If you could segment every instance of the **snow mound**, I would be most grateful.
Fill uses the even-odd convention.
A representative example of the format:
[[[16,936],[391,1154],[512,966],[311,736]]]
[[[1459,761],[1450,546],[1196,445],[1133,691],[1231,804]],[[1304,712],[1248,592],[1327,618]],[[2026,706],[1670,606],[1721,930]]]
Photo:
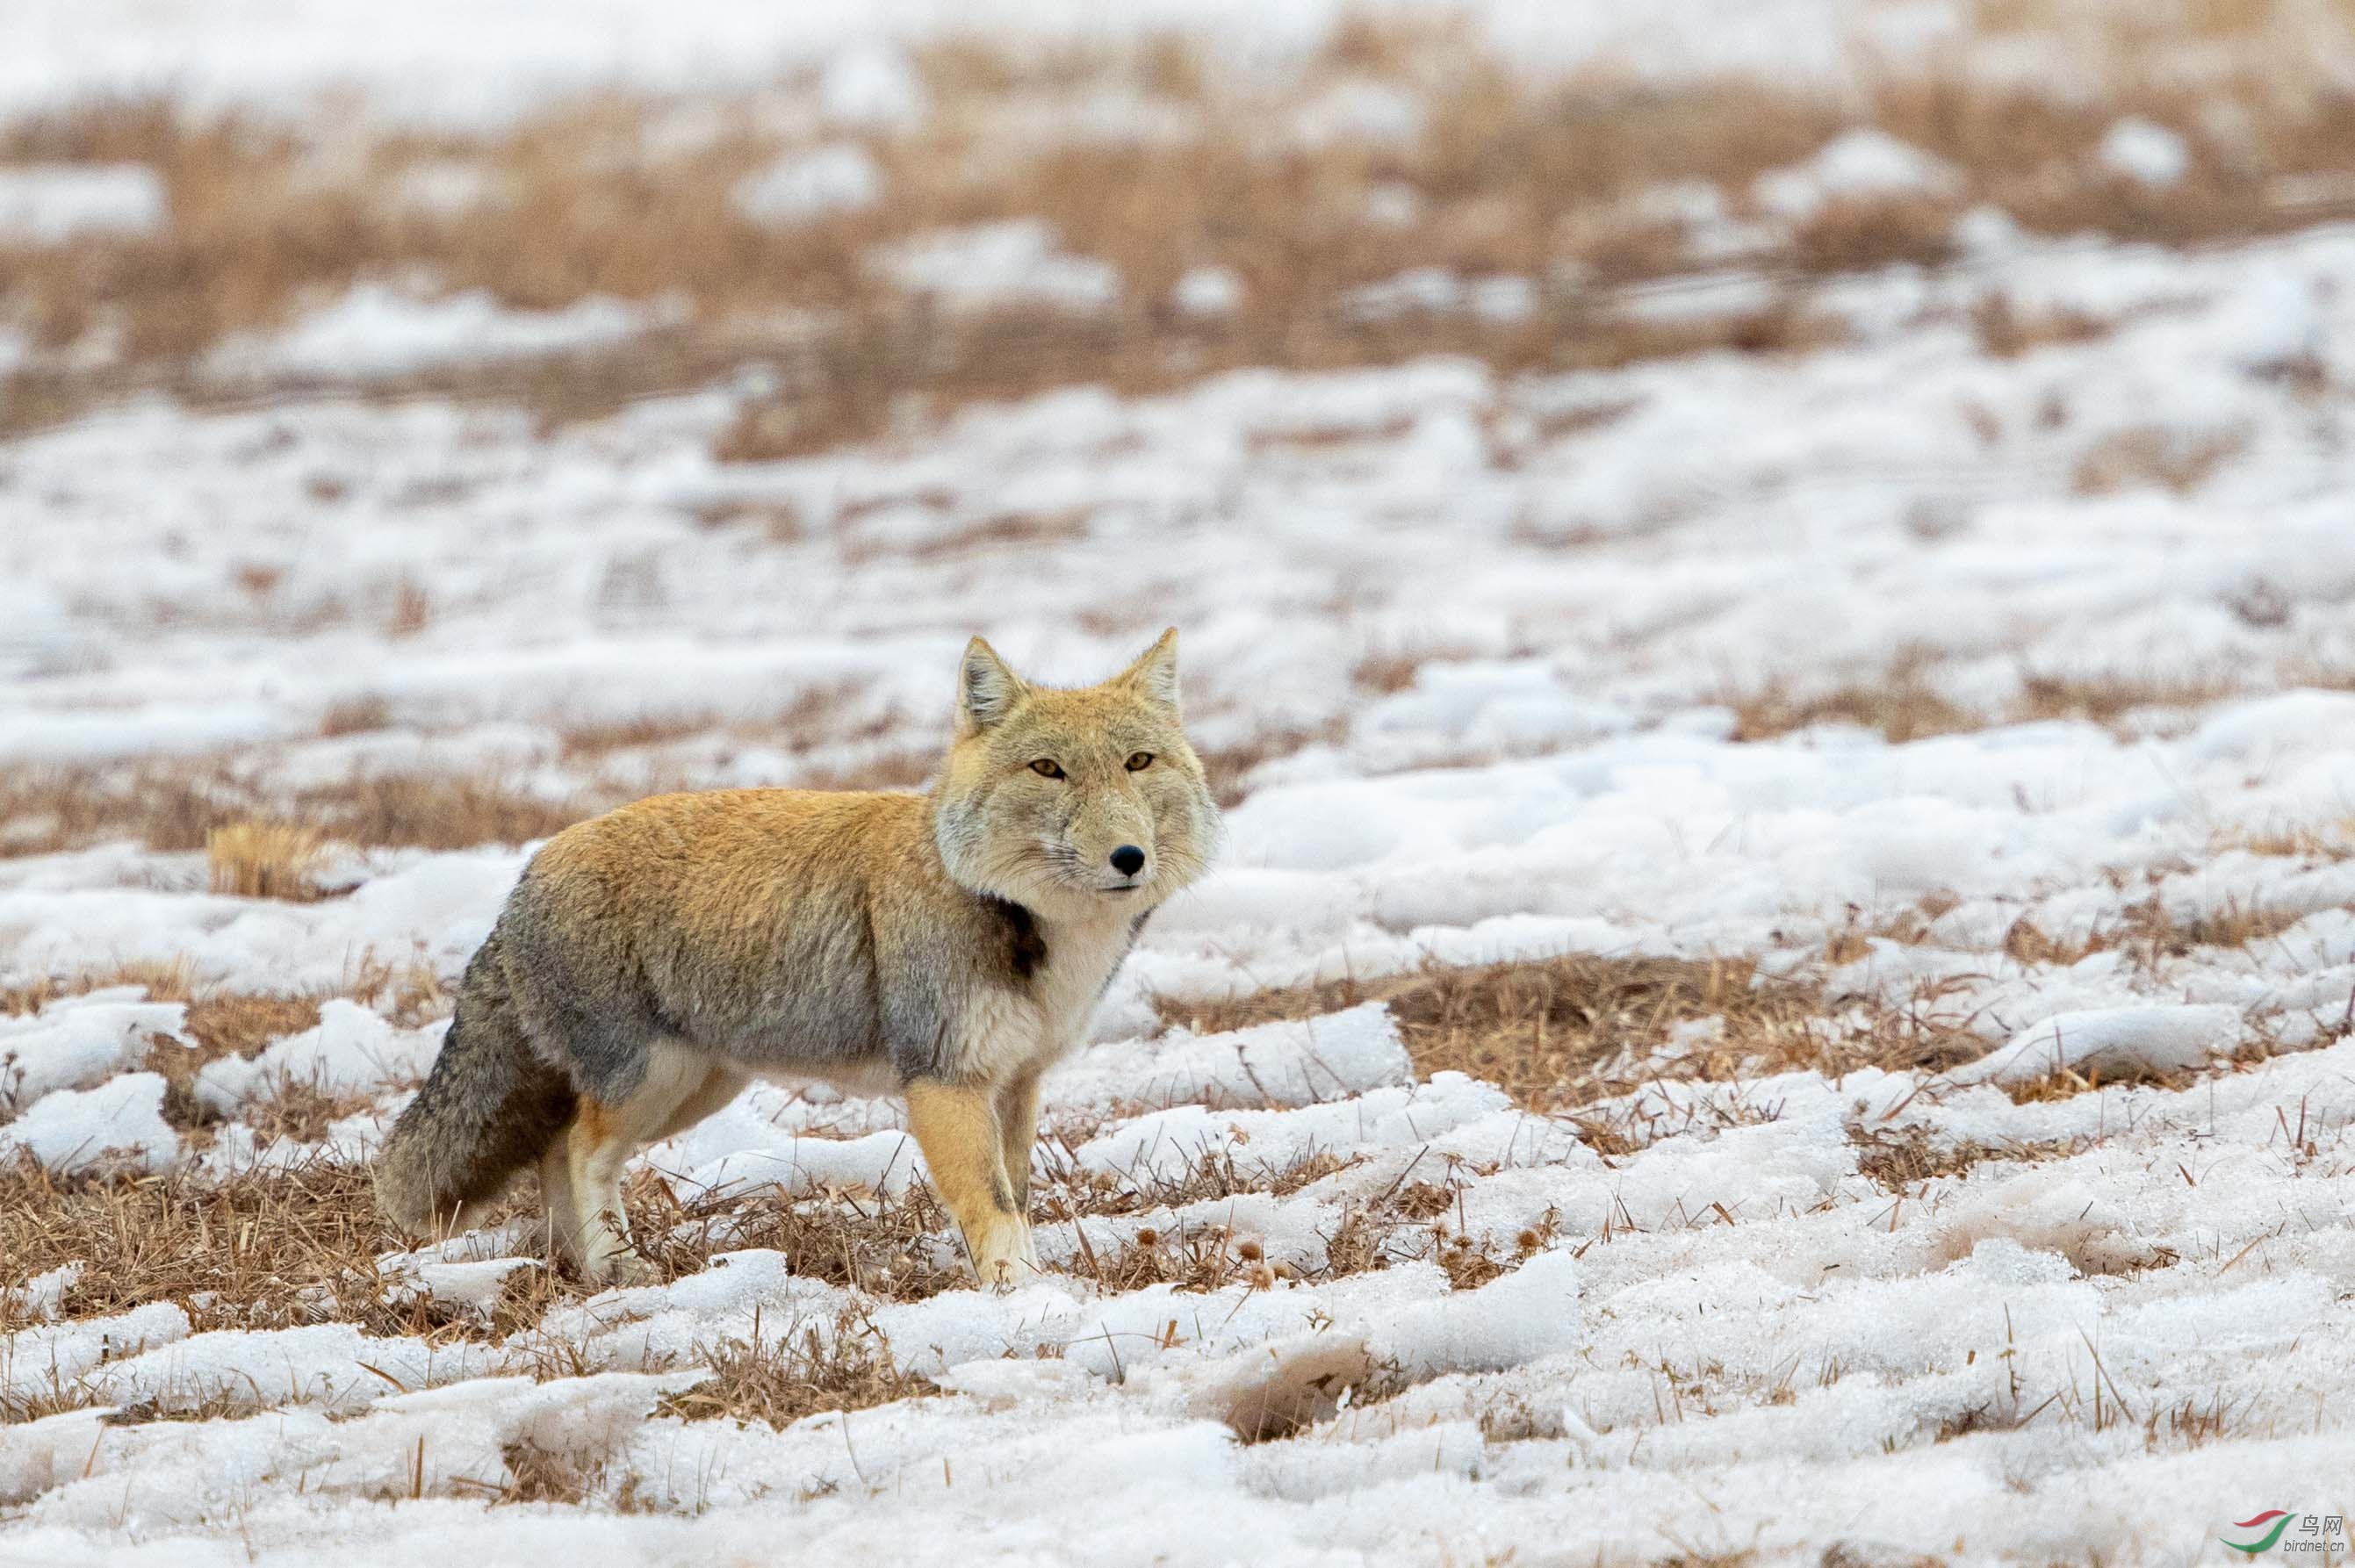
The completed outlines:
[[[2242,1012],[2232,1005],[2113,1008],[2060,1013],[2019,1032],[1986,1057],[1958,1069],[1951,1076],[1958,1083],[2020,1083],[2068,1071],[2110,1076],[2171,1073],[2204,1068],[2213,1057],[2228,1053],[2243,1034]]]
[[[56,244],[82,235],[144,233],[163,227],[166,213],[166,195],[160,176],[145,165],[0,165],[0,240],[34,244]]]
[[[282,1083],[295,1083],[327,1093],[377,1093],[400,1083],[421,1079],[431,1068],[445,1030],[440,1026],[412,1030],[395,1029],[382,1016],[346,998],[332,998],[320,1005],[320,1021],[311,1029],[277,1041],[252,1058],[225,1057],[206,1064],[197,1075],[196,1093],[200,1104],[226,1115],[247,1100]]]
[[[1050,1106],[1108,1108],[1114,1104],[1281,1107],[1307,1105],[1412,1080],[1412,1065],[1386,1008],[1377,1002],[1316,1019],[1272,1023],[1226,1034],[1193,1036],[1179,1030],[1157,1042],[1135,1041],[1092,1048],[1061,1063],[1047,1079],[1044,1096]]]
[[[1911,196],[1946,197],[1961,189],[1961,176],[1951,165],[1880,130],[1866,128],[1842,133],[1805,162],[1759,176],[1752,193],[1763,208],[1790,220],[1805,220],[1833,201],[1877,199]]]
[[[1119,271],[1107,261],[1060,252],[1052,227],[1039,219],[1012,219],[925,234],[880,251],[873,260],[879,271],[905,290],[934,298],[953,309],[968,312],[1030,305],[1084,315],[1109,309],[1120,300],[1122,284]]]
[[[165,1081],[155,1072],[122,1073],[87,1090],[61,1089],[45,1095],[14,1121],[0,1125],[0,1157],[21,1150],[52,1171],[66,1174],[98,1166],[124,1166],[152,1171],[166,1168],[177,1158],[180,1138],[161,1115]]]
[[[214,374],[231,378],[274,374],[325,379],[389,379],[469,364],[582,354],[616,347],[659,323],[660,313],[609,298],[591,297],[554,311],[518,311],[501,305],[488,292],[474,290],[435,300],[416,299],[380,284],[357,284],[338,302],[304,318],[276,336],[244,336],[223,344],[208,359]]]
[[[2190,167],[2190,149],[2181,135],[2142,118],[2126,118],[2111,126],[2095,153],[2098,159],[2107,169],[2148,187],[2165,187],[2179,183]]]
[[[882,175],[870,155],[857,143],[837,143],[784,156],[767,169],[739,183],[730,195],[738,208],[756,222],[787,228],[836,213],[859,210],[874,206],[882,195]]]
[[[186,1009],[184,1004],[146,1002],[143,990],[118,987],[51,1001],[31,1018],[0,1019],[0,1109],[20,1111],[55,1090],[85,1088],[104,1079],[142,1058],[158,1037],[180,1041]]]

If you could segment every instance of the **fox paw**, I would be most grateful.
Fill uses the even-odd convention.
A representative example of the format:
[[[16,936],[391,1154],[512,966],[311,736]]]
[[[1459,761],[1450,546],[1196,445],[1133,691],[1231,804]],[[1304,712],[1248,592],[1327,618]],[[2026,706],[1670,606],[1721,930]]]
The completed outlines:
[[[650,1262],[634,1253],[621,1253],[588,1262],[581,1270],[585,1281],[600,1289],[635,1286],[659,1282],[659,1271]]]
[[[1012,1252],[975,1260],[975,1272],[983,1286],[1004,1291],[1028,1283],[1042,1272],[1035,1255],[1027,1247],[1019,1253]]]

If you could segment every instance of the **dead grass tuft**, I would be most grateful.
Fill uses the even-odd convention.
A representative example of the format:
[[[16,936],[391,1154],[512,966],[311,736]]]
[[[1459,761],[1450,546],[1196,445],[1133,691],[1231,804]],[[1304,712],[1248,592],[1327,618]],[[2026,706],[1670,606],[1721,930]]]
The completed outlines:
[[[2160,956],[2181,957],[2200,947],[2239,948],[2274,938],[2306,918],[2307,912],[2289,908],[2266,908],[2229,899],[2221,907],[2183,919],[2169,912],[2155,893],[2151,898],[2128,908],[2121,921],[2097,936],[2096,950],[2121,948],[2141,951],[2149,962]]]
[[[162,1113],[166,1122],[185,1133],[210,1125],[218,1116],[197,1100],[194,1085],[197,1074],[208,1062],[229,1057],[252,1058],[272,1043],[316,1026],[320,1010],[317,999],[303,997],[281,997],[233,992],[217,992],[190,999],[184,1031],[195,1043],[193,1048],[160,1039],[151,1049],[141,1065],[164,1076],[166,1085]]]
[[[2126,737],[2137,732],[2137,722],[2163,721],[2170,711],[2205,707],[2245,690],[2244,677],[2222,669],[2162,673],[2123,669],[2069,674],[2022,670],[2017,696],[1999,707],[1981,709],[1964,707],[1940,690],[1927,650],[1908,649],[1873,677],[1825,689],[1802,690],[1778,676],[1746,689],[1725,689],[1716,699],[1735,714],[1733,739],[1753,742],[1775,740],[1817,725],[1844,724],[1876,731],[1892,744],[2009,724],[2072,719],[2089,720]]]
[[[2251,436],[2246,430],[2202,431],[2142,423],[2105,435],[2077,462],[2073,486],[2080,496],[2103,496],[2140,488],[2161,488],[2181,496],[2195,492],[2222,464],[2247,450]]]
[[[1318,726],[1255,731],[1249,739],[1231,745],[1197,748],[1216,803],[1222,808],[1232,808],[1248,796],[1251,776],[1252,770],[1321,744],[1337,745],[1346,741],[1349,726],[1346,717],[1337,715]]]
[[[2169,1407],[2155,1403],[2144,1422],[2146,1447],[2152,1451],[2194,1450],[2234,1435],[2235,1418],[2249,1413],[2246,1403],[2226,1399],[2221,1389],[2203,1401],[2189,1395]]]
[[[2255,855],[2313,861],[2339,862],[2355,857],[2355,816],[2319,824],[2301,824],[2233,831],[2219,836],[2214,847],[2218,850],[2238,848]]]
[[[2013,716],[2019,720],[2083,719],[2113,729],[2139,709],[2200,708],[2241,690],[2241,682],[2225,672],[2165,676],[2114,671],[2087,675],[2024,674]]]
[[[1358,689],[1373,695],[1391,695],[1412,688],[1424,665],[1475,657],[1474,650],[1461,645],[1405,642],[1375,646],[1360,656],[1351,669],[1352,685]]]
[[[2115,328],[2112,322],[2064,307],[2023,308],[2008,292],[1991,290],[1981,295],[1971,310],[1971,323],[1982,350],[1995,358],[2011,359],[2047,346],[2080,344],[2107,336]]]
[[[711,1377],[691,1388],[664,1397],[655,1413],[686,1421],[726,1419],[741,1425],[758,1423],[777,1430],[820,1412],[860,1410],[908,1398],[938,1394],[937,1384],[900,1368],[884,1334],[862,1309],[846,1307],[829,1325],[805,1324],[773,1338],[763,1336],[761,1312],[757,1307],[749,1336],[699,1348],[696,1360],[711,1371]]]
[[[324,738],[335,738],[379,731],[389,728],[392,720],[389,703],[382,697],[372,694],[336,701],[323,711],[319,725],[319,734]]]
[[[134,986],[143,988],[152,1001],[189,1001],[193,995],[192,970],[185,957],[165,961],[136,960],[90,971],[71,977],[49,977],[0,988],[0,1017],[34,1013],[55,1000],[116,987]]]
[[[840,1193],[794,1200],[774,1189],[682,1205],[659,1178],[646,1173],[631,1187],[632,1228],[647,1257],[671,1277],[701,1271],[719,1251],[768,1248],[784,1254],[792,1272],[888,1299],[914,1300],[970,1285],[947,1213],[929,1189],[919,1182],[896,1197]]]
[[[1527,1104],[1552,1108],[1599,1093],[1604,1081],[1630,1072],[1629,1062],[1664,1044],[1671,1023],[1759,1010],[1747,962],[1706,963],[1671,959],[1614,959],[1574,954],[1559,959],[1477,968],[1439,966],[1377,981],[1345,980],[1256,992],[1219,1002],[1161,1001],[1164,1020],[1202,1032],[1220,1032],[1281,1019],[1314,1018],[1376,998],[1389,1006],[1420,1074],[1453,1069],[1497,1083]]]
[[[1727,693],[1719,699],[1735,713],[1734,740],[1747,741],[1771,740],[1822,724],[1848,724],[1878,731],[1892,743],[1985,728],[1986,720],[1966,710],[1941,693],[1930,679],[1931,657],[1925,651],[1913,650],[1901,654],[1880,677],[1804,697],[1796,695],[1782,679],[1771,678],[1753,691]]]
[[[581,725],[567,730],[562,736],[563,753],[568,760],[601,757],[615,752],[666,744],[724,727],[716,715],[649,714],[600,724]]]
[[[212,829],[206,837],[206,852],[214,892],[236,896],[305,901],[319,896],[313,879],[321,859],[325,843],[316,828],[290,823],[245,821]]]
[[[2306,912],[2291,908],[2268,908],[2228,900],[2222,907],[2183,919],[2169,911],[2156,894],[2127,907],[2117,919],[2100,924],[2083,941],[2064,942],[2049,936],[2024,915],[2008,931],[2003,947],[2007,955],[2021,964],[2073,965],[2094,954],[2115,951],[2126,953],[2144,972],[2156,974],[2162,959],[2185,957],[2199,948],[2240,948],[2277,936],[2306,918]]]
[[[1858,1171],[1897,1195],[1912,1195],[1930,1179],[1962,1177],[1987,1160],[2019,1162],[2065,1157],[2080,1150],[2073,1143],[2015,1144],[1997,1147],[1968,1140],[1940,1142],[1920,1125],[1908,1125],[1892,1128],[1850,1127],[1849,1141],[1858,1148]]]
[[[225,832],[214,861],[230,891],[245,892],[267,882],[274,891],[248,896],[301,896],[279,891],[290,870],[312,869],[319,845],[330,838],[356,845],[451,849],[540,839],[619,800],[549,799],[489,775],[360,777],[291,790],[272,790],[238,775],[224,760],[114,768],[28,766],[0,771],[0,852],[21,855],[55,852],[126,837],[163,851],[207,849]]]
[[[70,1263],[84,1264],[59,1302],[64,1318],[109,1316],[151,1301],[174,1301],[188,1312],[195,1330],[283,1328],[329,1321],[353,1322],[369,1335],[500,1342],[539,1325],[548,1307],[570,1291],[549,1268],[517,1268],[489,1314],[400,1288],[378,1272],[376,1258],[408,1244],[378,1223],[369,1168],[326,1161],[213,1179],[176,1172],[137,1178],[55,1175],[22,1159],[0,1169],[0,1329],[11,1327],[8,1289]],[[522,1211],[526,1196],[518,1193],[492,1220]]]
[[[302,792],[293,796],[293,809],[327,833],[354,843],[451,849],[490,844],[519,844],[550,836],[598,809],[590,803],[548,799],[488,777],[432,777],[395,775]]]
[[[2140,1068],[2109,1071],[2058,1067],[2041,1075],[2008,1082],[1999,1086],[2015,1104],[2024,1104],[2058,1102],[2106,1089],[2130,1086],[2176,1091],[2187,1089],[2196,1081],[2197,1074],[2190,1072],[2167,1072]]]
[[[503,1485],[487,1500],[500,1505],[549,1504],[577,1507],[602,1493],[611,1458],[544,1446],[524,1439],[505,1444],[500,1454],[507,1473]]]
[[[1403,976],[1263,990],[1209,1004],[1163,997],[1158,1005],[1164,1021],[1207,1033],[1281,1019],[1314,1018],[1371,999],[1388,1005],[1419,1074],[1453,1070],[1497,1083],[1531,1109],[1569,1113],[1663,1078],[1725,1081],[1804,1068],[1836,1077],[1860,1067],[1934,1072],[1984,1054],[1988,1042],[1956,1021],[1933,991],[1897,1007],[1827,995],[1819,982],[1806,977],[1764,979],[1748,959],[1701,960],[1572,954],[1551,959],[1476,967],[1433,965]],[[1582,1135],[1600,1147],[1642,1136],[1642,1131],[1581,1122]],[[1702,1026],[1678,1037],[1679,1023]]]
[[[335,1123],[368,1109],[375,1102],[374,1094],[330,1092],[316,1083],[285,1076],[269,1083],[240,1106],[239,1117],[263,1145],[278,1138],[299,1144],[316,1144],[325,1139]]]

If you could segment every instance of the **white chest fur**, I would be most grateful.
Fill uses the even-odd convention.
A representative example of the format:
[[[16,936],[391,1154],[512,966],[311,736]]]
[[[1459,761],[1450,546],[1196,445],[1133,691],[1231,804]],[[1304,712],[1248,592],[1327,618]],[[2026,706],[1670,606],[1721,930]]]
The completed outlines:
[[[972,999],[962,1020],[959,1073],[985,1081],[1001,1081],[1024,1069],[1061,1057],[1079,1043],[1104,986],[1132,944],[1132,917],[1124,912],[1106,918],[1039,924],[1046,953],[1022,993],[992,990]]]
[[[1107,982],[1133,943],[1132,916],[1116,909],[1105,918],[1041,926],[1047,948],[1046,961],[1032,977],[1031,991],[1039,1010],[1046,1050],[1058,1055],[1078,1044]]]

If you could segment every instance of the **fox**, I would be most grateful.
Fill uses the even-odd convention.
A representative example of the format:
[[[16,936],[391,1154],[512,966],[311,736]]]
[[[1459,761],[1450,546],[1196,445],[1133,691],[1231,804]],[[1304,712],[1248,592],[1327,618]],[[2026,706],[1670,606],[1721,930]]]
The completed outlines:
[[[470,1228],[526,1166],[538,1168],[551,1260],[600,1285],[642,1282],[651,1271],[629,1234],[620,1179],[634,1154],[720,1110],[754,1077],[826,1083],[855,1094],[894,1093],[979,1282],[1002,1287],[1039,1268],[1028,1211],[1043,1073],[1082,1042],[1096,1006],[1155,909],[1206,873],[1222,834],[1217,805],[1181,722],[1175,627],[1109,681],[1074,690],[1025,681],[979,636],[969,642],[958,671],[952,740],[935,781],[923,792],[735,789],[657,795],[563,829],[534,853],[464,973],[441,1053],[384,1142],[375,1181],[380,1213],[409,1237],[446,1237]]]

